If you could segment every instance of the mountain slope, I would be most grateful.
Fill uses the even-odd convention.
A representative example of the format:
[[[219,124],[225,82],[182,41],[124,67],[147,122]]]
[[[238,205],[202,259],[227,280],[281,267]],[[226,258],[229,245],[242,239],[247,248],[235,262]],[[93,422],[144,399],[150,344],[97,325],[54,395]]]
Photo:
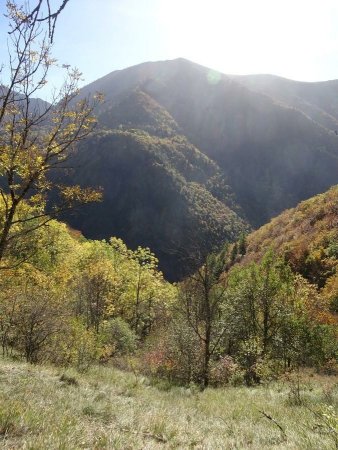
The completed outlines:
[[[209,72],[184,61],[177,65],[177,72],[160,82],[148,81],[143,88],[169,111],[182,129],[184,134],[202,151],[218,163],[225,173],[227,178],[247,216],[254,226],[260,225],[286,208],[295,205],[300,201],[326,189],[336,182],[338,173],[338,138],[308,118],[303,112],[282,105],[266,95],[252,91],[226,76],[221,76],[217,83],[210,82]]]
[[[247,239],[247,252],[241,262],[245,263],[251,260],[259,260],[267,250],[272,249],[278,254],[283,255],[290,263],[292,268],[320,288],[325,287],[333,292],[330,293],[338,298],[338,186],[334,186],[326,192],[302,202],[294,208],[284,212],[256,231],[250,234]]]
[[[297,109],[319,124],[330,130],[335,131],[338,127],[338,80],[333,80],[322,82],[302,82],[289,80],[284,78],[271,75],[249,75],[247,76],[234,76],[233,78],[253,91],[264,94],[278,101],[285,106]]]
[[[178,135],[163,138],[152,135],[142,130],[124,130],[120,129],[101,132],[84,144],[73,162],[77,170],[69,175],[69,181],[85,186],[94,185],[103,187],[104,197],[103,203],[82,207],[79,215],[67,217],[67,221],[91,238],[103,238],[113,235],[117,235],[126,241],[128,245],[134,248],[140,245],[150,247],[160,259],[160,267],[169,279],[175,280],[184,276],[196,267],[207,253],[221,245],[225,239],[233,240],[248,227],[234,210],[232,195],[218,167],[202,154],[183,137]]]
[[[325,190],[338,181],[338,139],[334,131],[336,121],[335,104],[330,99],[338,83],[299,83],[267,76],[247,78],[223,75],[183,59],[146,63],[109,74],[82,89],[80,96],[86,96],[101,90],[106,100],[96,111],[100,132],[84,144],[74,163],[78,168],[73,176],[80,185],[101,185],[104,189],[103,204],[90,206],[90,219],[85,214],[69,219],[74,227],[78,227],[90,237],[100,238],[118,234],[131,246],[148,244],[162,259],[164,268],[171,278],[190,272],[189,261],[227,240],[233,240],[246,226],[244,217],[256,228],[285,209],[295,205],[300,201]]]
[[[180,130],[195,146],[218,164],[225,173],[228,181],[252,225],[259,226],[284,209],[293,206],[302,200],[325,190],[337,181],[338,173],[338,139],[333,131],[329,131],[327,127],[335,128],[335,104],[329,105],[329,100],[337,88],[337,83],[300,83],[267,76],[270,83],[259,83],[260,78],[231,77],[215,73],[209,69],[182,59],[170,61],[147,63],[112,73],[83,89],[82,96],[99,89],[105,94],[106,102],[98,112],[99,119],[108,128],[114,127],[117,121],[109,123],[107,110],[117,105],[121,96],[136,89],[154,101],[173,117]],[[311,115],[306,108],[297,108],[292,100],[295,91],[305,106],[313,98]],[[121,112],[120,117],[134,107],[131,101],[128,109]],[[271,80],[280,81],[277,90]],[[321,107],[323,111],[319,118],[317,112]]]

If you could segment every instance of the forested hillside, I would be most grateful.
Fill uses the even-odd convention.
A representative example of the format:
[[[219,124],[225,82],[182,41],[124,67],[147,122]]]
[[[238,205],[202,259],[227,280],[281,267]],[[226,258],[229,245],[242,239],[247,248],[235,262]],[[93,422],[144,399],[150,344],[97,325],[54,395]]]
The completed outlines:
[[[45,362],[76,367],[80,370],[85,370],[95,361],[109,357],[114,353],[135,351],[138,337],[148,335],[157,321],[165,319],[169,307],[175,296],[175,288],[163,279],[162,273],[157,270],[158,261],[148,248],[138,247],[135,251],[129,250],[120,239],[112,238],[108,241],[88,241],[79,233],[68,229],[65,224],[55,221],[50,221],[42,227],[42,218],[34,220],[35,229],[26,235],[27,225],[17,225],[15,231],[20,233],[20,246],[16,245],[7,248],[6,258],[2,259],[2,270],[0,274],[0,343],[4,355],[19,354],[32,363]],[[33,211],[25,205],[15,218],[20,221]],[[4,206],[1,202],[1,214]]]
[[[103,190],[103,202],[83,209],[80,215],[73,217],[64,216],[75,227],[81,230],[87,237],[100,238],[113,234],[122,237],[132,248],[142,244],[154,249],[160,260],[160,265],[169,279],[178,279],[196,269],[208,252],[215,250],[226,240],[233,241],[243,232],[250,228],[222,171],[217,164],[199,150],[184,136],[175,120],[159,103],[139,88],[119,95],[116,101],[109,103],[109,94],[105,99],[105,103],[97,108],[99,123],[104,129],[82,145],[72,163],[75,169],[69,176],[69,180],[84,186],[100,186]]]
[[[334,186],[329,190],[299,204],[296,208],[288,210],[248,236],[246,254],[242,261],[243,265],[252,260],[259,260],[268,249],[272,249],[289,263],[294,271],[299,273],[322,290],[323,294],[331,299],[334,307],[337,312],[338,286],[337,274],[338,260],[338,208],[338,187]]]
[[[84,185],[102,186],[104,190],[103,203],[91,208],[89,221],[80,216],[66,217],[74,227],[82,230],[86,236],[100,238],[115,234],[120,236],[133,247],[139,242],[150,247],[160,256],[161,266],[169,278],[176,279],[189,272],[189,261],[212,250],[223,242],[238,237],[242,230],[261,225],[285,209],[294,206],[300,201],[325,190],[336,182],[338,174],[338,140],[335,132],[336,108],[332,97],[336,88],[334,82],[304,84],[269,76],[245,77],[227,76],[182,59],[170,61],[146,63],[109,74],[81,90],[80,97],[84,97],[98,90],[104,94],[105,102],[97,107],[98,126],[106,131],[105,138],[97,137],[86,142],[84,151],[80,150],[75,162],[77,183]],[[204,243],[190,230],[200,230]],[[90,223],[96,220],[95,229]]]

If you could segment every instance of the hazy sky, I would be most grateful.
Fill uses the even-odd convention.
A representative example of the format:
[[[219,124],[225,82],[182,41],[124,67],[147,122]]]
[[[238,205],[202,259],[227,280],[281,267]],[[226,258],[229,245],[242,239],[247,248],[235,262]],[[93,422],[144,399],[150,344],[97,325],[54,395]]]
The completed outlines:
[[[53,53],[61,62],[77,66],[83,73],[87,83],[115,70],[142,62],[184,57],[225,73],[247,74],[252,73],[270,73],[298,80],[311,81],[338,79],[338,0],[124,0],[70,0],[58,22]],[[5,60],[7,19],[0,17],[0,62]],[[0,0],[1,14],[5,11],[5,0]],[[61,0],[50,0],[57,4]]]

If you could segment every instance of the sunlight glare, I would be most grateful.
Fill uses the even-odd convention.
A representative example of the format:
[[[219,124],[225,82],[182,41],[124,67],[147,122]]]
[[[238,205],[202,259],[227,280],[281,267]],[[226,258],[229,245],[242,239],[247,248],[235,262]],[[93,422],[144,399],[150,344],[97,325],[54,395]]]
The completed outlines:
[[[251,66],[251,71],[262,71],[262,67],[275,67],[275,73],[285,72],[302,58],[304,60],[311,54],[321,54],[328,46],[332,48],[332,41],[330,41],[330,29],[333,25],[328,10],[337,16],[338,6],[334,0],[323,0],[327,3],[326,8],[318,8],[318,2],[309,0],[286,0],[282,2],[267,0],[250,1],[246,0],[211,0],[207,2],[199,0],[173,0],[160,2],[158,16],[168,35],[167,44],[171,57],[182,56],[229,73],[247,73],[247,68]]]

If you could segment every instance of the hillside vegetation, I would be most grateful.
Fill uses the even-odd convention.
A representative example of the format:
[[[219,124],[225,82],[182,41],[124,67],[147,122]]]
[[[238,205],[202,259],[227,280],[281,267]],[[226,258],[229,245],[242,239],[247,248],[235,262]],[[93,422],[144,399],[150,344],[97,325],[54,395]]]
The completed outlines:
[[[244,264],[251,260],[258,260],[270,248],[274,249],[279,255],[284,256],[294,270],[322,289],[323,295],[329,296],[332,302],[337,306],[338,290],[337,268],[338,264],[338,187],[334,186],[329,191],[302,202],[295,208],[284,212],[259,229],[248,236],[247,241],[247,252],[243,260]]]
[[[17,209],[10,235],[2,261],[0,276],[0,340],[2,356],[0,362],[0,437],[4,448],[147,448],[311,448],[334,448],[337,444],[337,395],[336,376],[338,372],[336,253],[336,187],[326,193],[303,203],[247,237],[243,233],[237,243],[224,245],[220,252],[208,254],[194,272],[177,285],[166,282],[158,268],[158,260],[148,247],[132,250],[120,239],[112,237],[108,240],[89,240],[62,223],[40,214],[41,205],[23,201]],[[202,190],[200,207],[204,208],[206,195],[211,195],[197,169],[193,167],[190,173],[191,184]],[[133,132],[122,130],[115,134],[108,131],[108,139],[124,139]],[[149,136],[137,131],[136,135],[142,146]],[[6,196],[2,197],[0,212],[6,210]],[[202,160],[213,176],[215,167]]]
[[[337,317],[334,305],[336,290],[334,283],[328,294],[292,268],[288,261],[270,248],[254,261],[249,259],[250,252],[244,235],[236,246],[226,245],[220,253],[209,254],[194,272],[177,285],[167,283],[158,268],[158,260],[148,248],[129,249],[123,241],[113,237],[106,241],[90,241],[71,231],[62,223],[54,221],[39,227],[42,218],[27,221],[35,208],[24,203],[15,218],[15,234],[22,237],[7,248],[5,267],[0,273],[0,341],[4,355],[20,356],[33,363],[50,363],[86,370],[94,363],[112,360],[120,366],[125,367],[130,356],[135,355],[135,366],[140,372],[183,385],[193,382],[203,387],[226,385],[234,381],[249,386],[277,378],[287,370],[312,367],[323,373],[337,374]],[[25,230],[33,224],[37,226],[26,235]],[[234,264],[238,259],[242,264]]]
[[[10,78],[0,94],[0,447],[5,449],[192,448],[279,448],[283,449],[338,448],[337,386],[338,364],[338,275],[337,188],[300,204],[250,235],[246,234],[252,226],[313,191],[319,192],[336,179],[338,164],[337,135],[292,103],[292,88],[282,102],[230,78],[184,60],[145,64],[111,74],[78,92],[81,73],[65,64],[66,80],[49,105],[30,98],[46,85],[48,74],[57,61],[50,56],[55,23],[67,0],[53,14],[48,0],[35,5],[6,2],[10,31],[9,60],[2,73]],[[328,102],[313,101],[309,114],[320,106],[329,113]],[[104,90],[91,98],[83,98],[92,88]]]

